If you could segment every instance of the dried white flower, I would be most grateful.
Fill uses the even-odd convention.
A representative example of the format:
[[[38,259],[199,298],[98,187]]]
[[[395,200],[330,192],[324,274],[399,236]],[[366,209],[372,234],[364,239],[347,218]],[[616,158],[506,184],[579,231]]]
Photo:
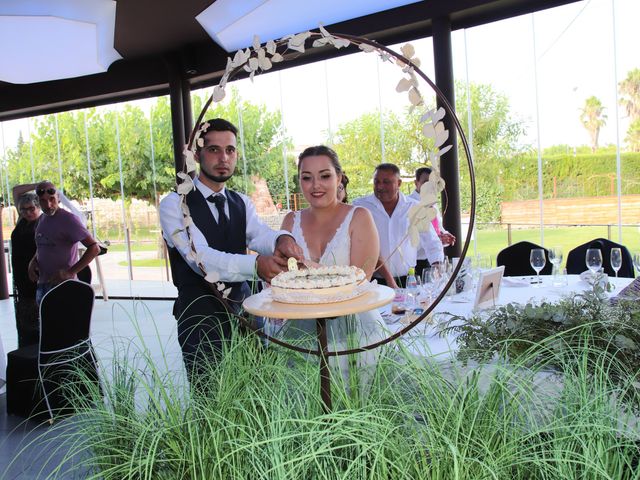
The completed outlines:
[[[270,69],[272,68],[272,64],[270,60],[266,57],[266,53],[264,49],[260,48],[257,53],[258,55],[258,64],[261,70],[265,71]]]
[[[397,83],[396,90],[399,93],[407,91],[414,85],[411,79],[403,78]]]
[[[223,86],[219,85],[218,85],[214,87],[214,88],[212,96],[214,102],[219,102],[223,100],[225,96],[225,90]]]
[[[273,40],[269,40],[266,44],[266,52],[273,56],[276,52],[276,48],[277,48],[276,44]]]
[[[194,152],[185,145],[183,152],[183,155],[185,159],[185,164],[187,172],[191,172],[195,171],[197,163],[195,159],[195,155]]]
[[[183,195],[190,193],[195,187],[193,181],[189,175],[182,172],[178,173],[179,178],[181,173],[186,177],[180,177],[184,179],[180,184],[177,185],[177,193]]]
[[[422,105],[423,101],[422,97],[417,88],[413,87],[411,87],[408,94],[410,102],[413,106],[417,106]]]
[[[181,235],[184,230],[185,229],[176,229],[171,235],[172,240],[174,244],[178,249],[187,245],[187,243],[183,236]]]
[[[290,49],[304,53],[305,49],[305,41],[311,36],[311,32],[310,31],[299,33],[295,35],[283,37],[283,41],[288,39],[287,46]]]
[[[376,48],[366,43],[363,43],[359,44],[359,49],[366,53],[370,53],[376,51]]]

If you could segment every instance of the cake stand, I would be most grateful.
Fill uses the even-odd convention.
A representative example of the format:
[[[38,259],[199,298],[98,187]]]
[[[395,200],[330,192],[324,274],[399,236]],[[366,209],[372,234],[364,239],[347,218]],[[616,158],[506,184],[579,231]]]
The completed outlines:
[[[243,305],[245,311],[255,315],[270,318],[281,318],[290,320],[315,319],[317,333],[318,349],[321,353],[319,357],[321,398],[325,412],[331,411],[332,402],[331,397],[330,374],[328,363],[328,354],[326,322],[341,316],[368,311],[389,304],[394,298],[394,290],[389,287],[373,284],[360,296],[340,302],[316,304],[291,304],[274,301],[270,293],[270,289],[266,289],[245,299]]]

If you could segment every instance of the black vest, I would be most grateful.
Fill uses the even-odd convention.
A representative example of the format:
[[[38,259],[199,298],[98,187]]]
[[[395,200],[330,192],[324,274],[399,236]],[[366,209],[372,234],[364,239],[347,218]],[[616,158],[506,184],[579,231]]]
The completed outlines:
[[[244,202],[240,195],[227,189],[226,196],[229,209],[229,216],[226,234],[221,233],[206,200],[198,189],[194,189],[187,196],[186,201],[194,223],[204,236],[209,246],[219,251],[236,254],[246,254],[247,249],[246,232],[246,210]],[[179,313],[188,306],[183,304],[190,300],[193,296],[211,292],[203,277],[192,270],[175,248],[169,248],[169,255],[174,286],[178,287],[179,297],[174,308],[174,313]],[[247,282],[225,282],[225,288],[232,287],[229,299],[237,303],[242,301],[248,292]],[[180,302],[182,297],[185,302]]]

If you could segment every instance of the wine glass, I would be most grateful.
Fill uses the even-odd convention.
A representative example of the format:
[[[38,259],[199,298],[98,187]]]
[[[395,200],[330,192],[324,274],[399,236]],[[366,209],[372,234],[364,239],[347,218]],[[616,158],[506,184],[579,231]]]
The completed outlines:
[[[530,263],[532,267],[536,272],[537,277],[536,280],[536,287],[540,286],[541,282],[539,272],[544,268],[546,264],[546,260],[545,253],[544,249],[532,249],[530,253]]]
[[[553,266],[553,273],[556,274],[559,272],[559,268],[562,262],[563,256],[562,248],[558,246],[554,246],[549,249],[549,259]]]
[[[437,291],[440,284],[441,275],[440,273],[440,269],[435,266],[423,269],[422,276],[422,287],[427,296],[429,304],[431,302]]]
[[[633,262],[636,270],[636,274],[639,275],[640,275],[640,253],[635,253],[633,256]]]
[[[585,261],[586,259],[586,266],[591,272],[593,276],[601,269],[603,261],[601,249],[589,248],[591,249],[587,249],[586,256]]]
[[[622,255],[621,248],[616,247],[611,249],[610,254],[610,263],[611,267],[615,272],[615,276],[618,277],[618,272],[622,265]]]

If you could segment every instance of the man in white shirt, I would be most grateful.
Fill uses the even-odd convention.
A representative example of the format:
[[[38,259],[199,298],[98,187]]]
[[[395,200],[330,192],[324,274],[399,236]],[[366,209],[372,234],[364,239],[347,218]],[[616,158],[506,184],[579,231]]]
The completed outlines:
[[[411,206],[417,203],[400,192],[400,186],[402,182],[399,169],[395,164],[384,163],[377,166],[374,175],[374,194],[354,200],[353,204],[367,208],[371,213],[377,228],[380,240],[380,260],[385,262],[387,269],[397,285],[404,286],[408,269],[416,266],[417,250],[407,236],[409,225],[408,213]],[[421,245],[425,246],[429,261],[435,263],[443,260],[442,244],[431,226],[427,231],[421,233]],[[395,287],[378,271],[373,275],[380,283]]]
[[[159,210],[164,239],[169,249],[173,280],[179,291],[173,312],[178,322],[178,339],[182,349],[185,364],[190,380],[197,379],[208,372],[211,364],[218,360],[225,342],[231,338],[232,330],[230,319],[239,311],[242,301],[250,292],[246,281],[257,276],[267,281],[287,267],[287,258],[303,259],[302,251],[288,232],[272,230],[260,220],[250,199],[245,195],[226,189],[225,183],[234,173],[237,161],[236,127],[226,120],[217,118],[207,122],[208,126],[202,134],[203,143],[195,155],[200,167],[198,176],[194,181],[195,187],[187,196],[186,201],[194,223],[188,228],[199,259],[207,273],[216,272],[226,288],[232,287],[227,300],[232,311],[227,311],[224,304],[211,290],[194,258],[187,233],[184,228],[180,196],[173,191],[161,201]],[[258,256],[247,254],[247,249],[258,252]]]
[[[442,221],[442,217],[439,209],[437,205],[434,205],[437,214],[431,223],[443,246],[455,245],[456,238],[454,235],[444,229]],[[414,183],[416,188],[408,197],[418,201],[420,200],[420,187],[429,180],[432,169],[428,167],[421,167],[416,170]],[[416,274],[421,275],[424,268],[426,268],[430,265],[425,248],[421,245],[418,251],[416,267]]]

